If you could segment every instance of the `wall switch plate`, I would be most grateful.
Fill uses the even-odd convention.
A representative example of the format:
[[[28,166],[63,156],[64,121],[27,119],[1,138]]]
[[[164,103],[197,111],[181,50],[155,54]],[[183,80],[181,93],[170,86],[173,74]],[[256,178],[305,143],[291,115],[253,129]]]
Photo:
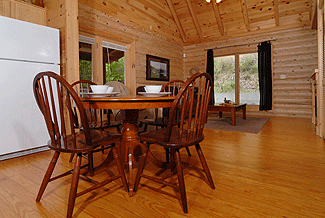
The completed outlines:
[[[280,75],[280,79],[286,79],[286,75]]]

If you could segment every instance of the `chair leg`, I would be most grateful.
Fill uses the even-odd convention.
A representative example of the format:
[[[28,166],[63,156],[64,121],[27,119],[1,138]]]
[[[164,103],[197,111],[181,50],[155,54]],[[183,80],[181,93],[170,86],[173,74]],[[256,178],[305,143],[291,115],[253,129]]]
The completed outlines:
[[[39,202],[49,182],[54,169],[60,154],[60,152],[56,151],[53,156],[48,168],[44,177],[38,193],[36,200],[36,202]]]
[[[186,150],[188,154],[188,156],[192,156],[188,147],[186,147]]]
[[[143,132],[147,132],[147,130],[148,124],[145,124],[143,130]]]
[[[169,153],[169,148],[165,148],[166,158],[166,163],[169,163],[170,159],[169,161],[170,151]]]
[[[122,166],[121,161],[118,154],[115,144],[112,144],[112,150],[116,163],[119,173],[121,177],[122,182],[126,192],[130,191],[129,190],[125,174]]]
[[[80,173],[81,163],[82,155],[83,154],[79,153],[77,155],[75,164],[72,176],[71,186],[70,191],[68,205],[67,217],[69,218],[72,217],[77,191],[78,185]]]
[[[199,157],[203,168],[206,175],[211,188],[214,189],[215,189],[214,183],[209,169],[207,163],[205,159],[201,148],[199,144],[196,144],[195,146]]]
[[[143,153],[140,164],[138,169],[137,174],[135,178],[134,187],[134,192],[136,192],[141,178],[141,174],[143,173],[144,166],[148,155],[147,155],[148,153],[150,144],[146,144],[145,149],[144,147]]]
[[[72,161],[74,157],[74,154],[76,153],[71,153],[69,161],[69,163],[72,163]]]
[[[183,211],[184,213],[188,213],[187,203],[186,194],[184,178],[183,173],[180,156],[179,149],[175,149],[175,158],[177,173],[179,182],[179,186],[181,197]]]
[[[88,165],[89,174],[90,176],[94,176],[94,169],[93,158],[93,154],[90,150],[90,152],[88,152],[88,161],[89,167]]]

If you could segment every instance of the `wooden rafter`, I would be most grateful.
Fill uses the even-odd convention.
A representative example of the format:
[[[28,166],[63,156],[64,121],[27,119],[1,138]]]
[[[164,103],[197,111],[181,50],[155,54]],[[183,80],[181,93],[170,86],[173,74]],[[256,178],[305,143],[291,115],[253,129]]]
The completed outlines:
[[[278,0],[274,0],[274,15],[275,23],[278,28],[279,25],[279,5]]]
[[[317,27],[317,3],[318,2],[314,1],[313,9],[311,17],[311,29],[316,29]]]
[[[180,33],[182,38],[183,42],[187,42],[186,38],[185,33],[178,18],[176,11],[171,0],[167,0],[167,3],[172,14],[173,18]]]
[[[194,11],[192,4],[190,0],[186,0],[188,6],[193,20],[195,27],[200,38],[201,40],[203,37],[202,31],[199,24],[198,19],[195,12]]]
[[[242,12],[244,20],[246,27],[247,30],[250,31],[250,24],[248,15],[247,4],[246,0],[240,0],[241,8],[242,8]]]
[[[218,25],[219,31],[222,37],[223,35],[224,37],[224,29],[223,24],[222,22],[220,13],[219,8],[217,4],[217,3],[212,2],[212,4],[211,4],[213,7],[216,20]]]
[[[322,9],[324,5],[324,0],[319,0],[319,9]]]

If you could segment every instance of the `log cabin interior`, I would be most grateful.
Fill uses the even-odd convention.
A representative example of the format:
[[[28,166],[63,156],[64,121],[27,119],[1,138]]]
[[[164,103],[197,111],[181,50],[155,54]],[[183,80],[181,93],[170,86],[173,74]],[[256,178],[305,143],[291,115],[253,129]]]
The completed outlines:
[[[108,42],[125,47],[125,83],[131,93],[135,93],[136,87],[148,84],[163,84],[164,82],[146,80],[146,54],[170,59],[170,80],[178,79],[185,80],[191,76],[191,69],[195,68],[206,72],[207,50],[212,49],[215,56],[257,51],[257,45],[264,41],[271,41],[272,53],[273,109],[268,111],[259,111],[257,105],[247,105],[247,116],[271,117],[259,134],[247,134],[207,129],[202,146],[216,186],[216,190],[209,189],[201,174],[195,174],[194,179],[186,181],[188,196],[189,214],[183,214],[179,204],[179,198],[172,189],[164,189],[160,186],[145,183],[135,196],[130,197],[120,189],[120,183],[103,188],[104,192],[96,192],[91,196],[82,196],[77,200],[74,215],[82,217],[225,217],[324,217],[325,211],[325,160],[324,139],[325,133],[324,94],[324,0],[223,0],[219,3],[200,0],[56,0],[31,1],[35,4],[18,0],[0,0],[0,15],[60,29],[61,75],[70,83],[79,79],[79,36],[95,39],[92,49],[93,60],[93,81],[103,85],[103,53],[102,44]],[[39,205],[34,202],[39,185],[51,155],[50,151],[40,153],[0,162],[0,201],[2,205],[0,212],[4,217],[64,217],[69,186],[66,181],[57,184]],[[69,168],[68,156],[63,156],[59,163],[61,168]]]

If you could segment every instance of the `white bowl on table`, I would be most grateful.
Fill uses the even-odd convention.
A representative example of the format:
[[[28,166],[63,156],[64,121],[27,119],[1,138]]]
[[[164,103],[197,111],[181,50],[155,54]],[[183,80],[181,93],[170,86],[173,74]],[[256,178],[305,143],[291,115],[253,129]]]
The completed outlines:
[[[102,93],[106,93],[109,86],[107,85],[90,85],[91,89],[93,92],[94,93],[99,93],[97,94]]]
[[[114,87],[110,86],[109,86],[106,92],[107,93],[112,93],[114,89]]]
[[[144,88],[147,94],[148,93],[159,93],[161,91],[162,85],[148,85],[144,87]]]

